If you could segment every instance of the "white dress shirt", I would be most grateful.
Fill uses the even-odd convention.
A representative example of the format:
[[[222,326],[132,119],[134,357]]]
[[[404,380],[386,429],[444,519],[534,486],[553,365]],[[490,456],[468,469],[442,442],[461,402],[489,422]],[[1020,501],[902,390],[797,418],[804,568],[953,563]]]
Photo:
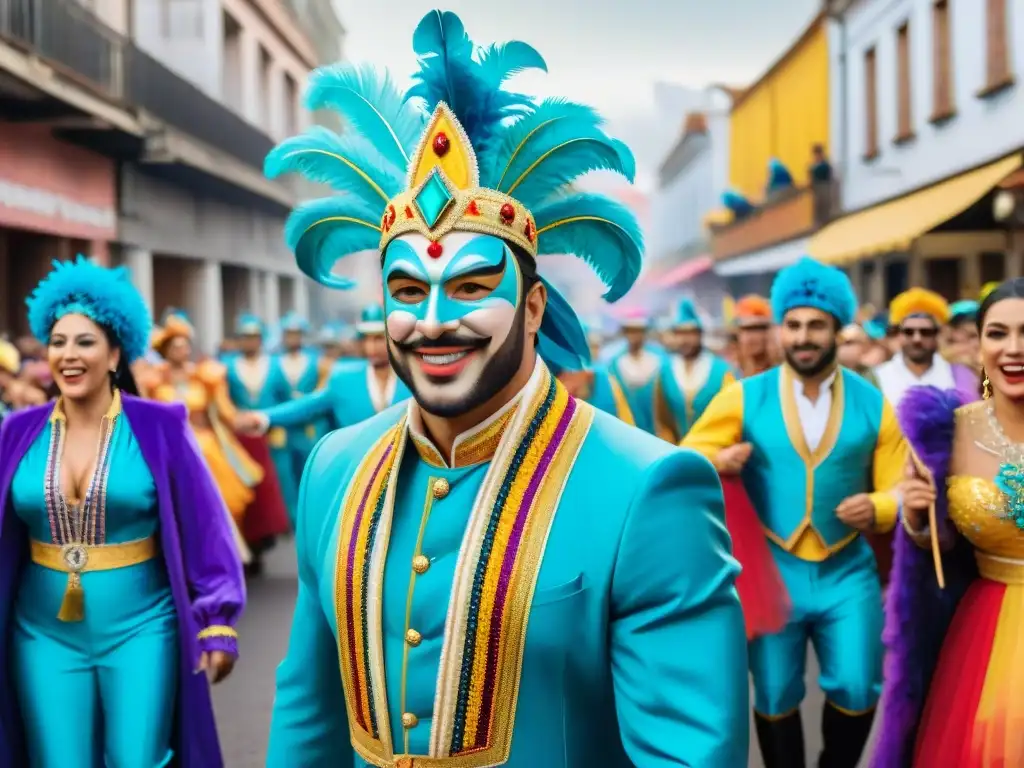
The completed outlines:
[[[907,366],[902,353],[898,353],[889,361],[875,368],[875,374],[884,395],[893,407],[897,407],[907,391],[914,386],[932,386],[943,390],[956,388],[951,364],[937,352],[934,356],[931,367],[920,377],[916,376]]]
[[[793,379],[794,394],[800,421],[806,444],[809,451],[814,452],[820,444],[826,430],[831,410],[833,395],[832,388],[839,370],[836,370],[820,383],[818,399],[814,402],[806,396],[804,388],[804,381],[794,374]]]

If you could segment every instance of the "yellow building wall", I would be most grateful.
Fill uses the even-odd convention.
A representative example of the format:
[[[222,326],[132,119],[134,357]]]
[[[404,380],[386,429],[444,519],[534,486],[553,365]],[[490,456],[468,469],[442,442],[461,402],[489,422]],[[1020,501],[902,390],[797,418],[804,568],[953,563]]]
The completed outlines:
[[[813,31],[798,42],[781,63],[750,90],[733,109],[730,119],[730,185],[753,202],[763,201],[769,160],[774,157],[779,159],[792,175],[797,186],[807,184],[812,145],[819,143],[829,150],[829,67],[827,31],[823,22],[819,22]]]

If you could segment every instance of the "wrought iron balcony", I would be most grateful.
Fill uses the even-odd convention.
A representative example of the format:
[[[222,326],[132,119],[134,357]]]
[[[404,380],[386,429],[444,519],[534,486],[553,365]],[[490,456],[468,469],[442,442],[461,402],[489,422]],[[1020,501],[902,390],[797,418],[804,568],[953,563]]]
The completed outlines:
[[[128,39],[109,28],[90,12],[71,0],[0,0],[0,37],[38,56],[66,76],[116,103],[145,110],[166,123],[212,147],[219,149],[256,168],[262,168],[263,160],[274,143],[270,137],[138,48]]]

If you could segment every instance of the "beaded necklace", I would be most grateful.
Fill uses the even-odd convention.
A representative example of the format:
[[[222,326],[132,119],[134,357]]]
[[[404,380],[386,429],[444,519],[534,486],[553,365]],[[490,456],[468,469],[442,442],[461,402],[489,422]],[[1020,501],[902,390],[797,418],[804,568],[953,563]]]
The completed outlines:
[[[115,389],[114,400],[108,413],[102,418],[97,451],[97,462],[84,498],[79,504],[70,504],[61,487],[62,468],[66,434],[66,422],[60,401],[55,405],[44,480],[44,493],[52,542],[61,546],[61,556],[68,573],[68,584],[58,618],[64,621],[81,621],[84,617],[84,594],[81,582],[81,574],[88,562],[88,547],[106,544],[105,526],[107,489],[110,466],[110,448],[117,416],[120,412],[120,393]]]
[[[994,482],[1007,498],[1006,510],[1001,516],[1012,521],[1018,529],[1024,531],[1024,446],[1010,441],[995,415],[993,405],[990,401],[984,405],[990,431],[995,440],[1001,462],[999,471]]]

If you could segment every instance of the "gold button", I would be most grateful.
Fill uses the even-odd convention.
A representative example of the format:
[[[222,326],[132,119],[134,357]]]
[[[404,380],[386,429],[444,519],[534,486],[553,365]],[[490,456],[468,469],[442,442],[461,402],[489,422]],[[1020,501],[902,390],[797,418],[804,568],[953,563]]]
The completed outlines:
[[[404,727],[408,729],[414,728],[418,723],[418,717],[411,713],[404,713],[402,716],[402,722]]]
[[[412,563],[413,570],[418,574],[423,574],[430,568],[430,561],[425,555],[420,554],[415,556],[414,557]]]
[[[435,479],[432,489],[435,499],[443,499],[450,493],[450,483],[444,478]]]
[[[422,634],[415,630],[416,629],[409,628],[406,633],[405,639],[410,646],[415,647],[421,643],[422,639]]]

